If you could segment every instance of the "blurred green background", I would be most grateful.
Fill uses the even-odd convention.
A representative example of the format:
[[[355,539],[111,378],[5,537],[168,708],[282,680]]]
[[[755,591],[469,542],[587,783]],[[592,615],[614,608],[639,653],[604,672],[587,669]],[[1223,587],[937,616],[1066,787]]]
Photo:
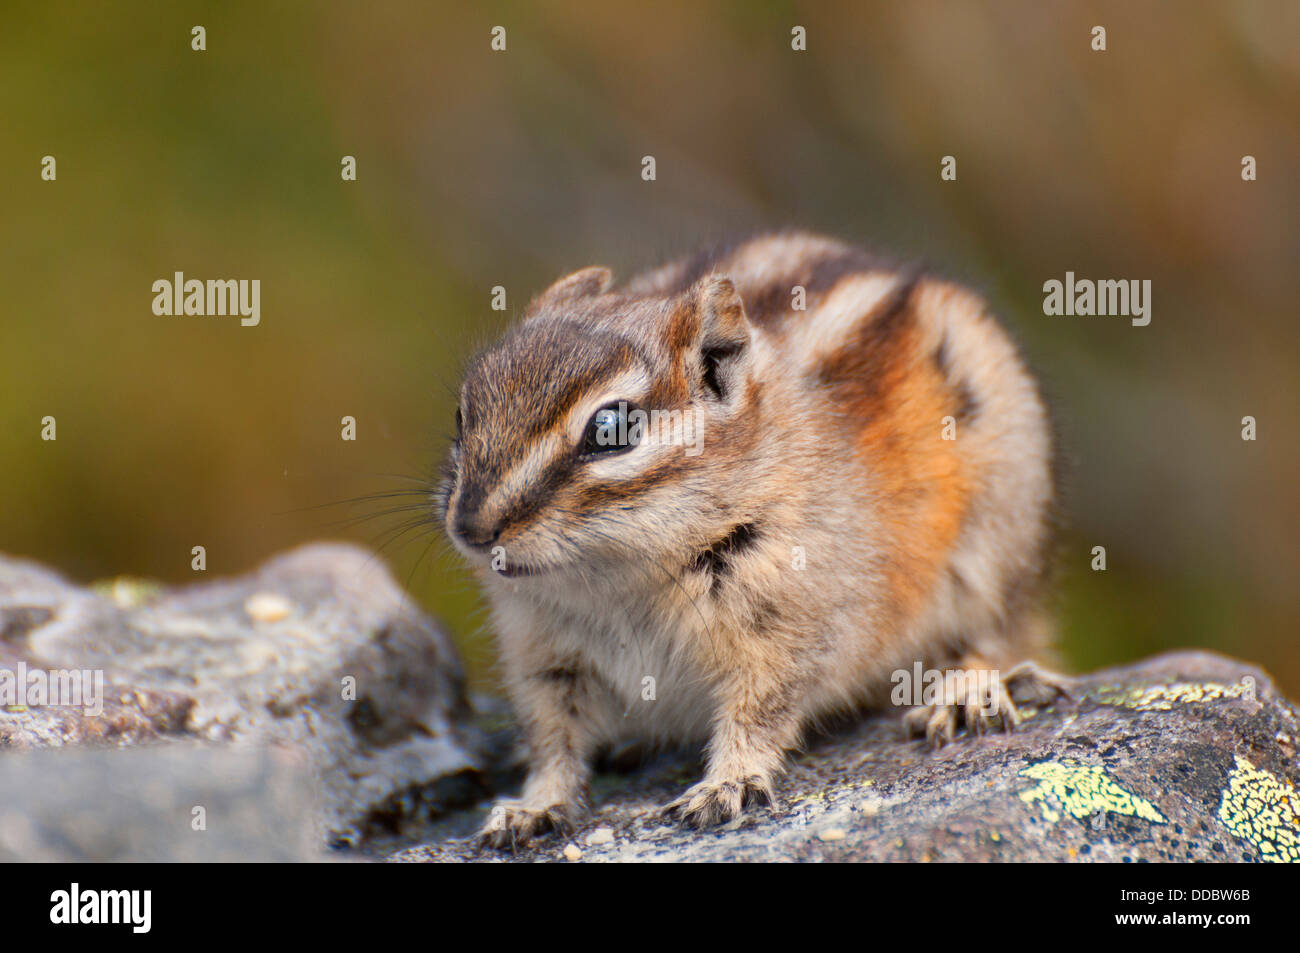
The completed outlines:
[[[1063,652],[1071,667],[1090,668],[1181,646],[1207,647],[1260,662],[1298,696],[1297,320],[1300,281],[1300,3],[1269,2],[734,3],[13,3],[0,16],[0,549],[42,560],[83,581],[126,573],[189,582],[191,546],[207,546],[209,576],[242,571],[289,545],[326,536],[384,545],[409,512],[351,525],[347,518],[386,509],[385,501],[312,508],[408,485],[393,475],[427,476],[443,454],[461,362],[501,330],[533,293],[566,269],[603,262],[622,275],[741,228],[800,225],[927,260],[988,294],[1022,344],[1056,406],[1070,475],[1060,597]],[[420,527],[383,548],[399,579],[455,630],[477,683],[491,684],[492,650],[474,587],[434,527]],[[260,278],[262,325],[243,329],[235,319],[153,316],[151,283],[178,270],[196,278]],[[1042,315],[1042,283],[1070,271],[1091,278],[1151,278],[1153,322]],[[489,309],[491,286],[508,288],[509,312]],[[939,181],[941,156],[958,158],[958,181]],[[357,156],[358,181],[340,181],[341,156]],[[58,442],[40,441],[42,416],[58,418]],[[357,417],[358,441],[339,440],[342,416]],[[1107,547],[1108,571],[1089,570],[1092,546]],[[1108,51],[1090,50],[1092,25],[1107,27]],[[808,52],[791,52],[793,25],[807,27]],[[1257,156],[1259,181],[1241,181],[1244,154]],[[507,52],[489,50],[490,29],[507,27]],[[656,156],[658,181],[641,181],[640,158]],[[207,52],[190,50],[193,25],[207,28]],[[1240,439],[1244,415],[1258,418],[1258,441]],[[57,158],[57,182],[39,179],[45,154]]]

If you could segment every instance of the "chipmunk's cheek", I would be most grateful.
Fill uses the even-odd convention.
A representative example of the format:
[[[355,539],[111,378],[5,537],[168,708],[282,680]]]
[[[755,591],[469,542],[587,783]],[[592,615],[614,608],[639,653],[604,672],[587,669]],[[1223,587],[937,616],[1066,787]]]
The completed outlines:
[[[666,455],[666,448],[648,444],[643,444],[626,453],[604,459],[591,461],[587,466],[585,475],[590,486],[594,488],[607,488],[616,492],[621,484],[638,479],[661,463]]]

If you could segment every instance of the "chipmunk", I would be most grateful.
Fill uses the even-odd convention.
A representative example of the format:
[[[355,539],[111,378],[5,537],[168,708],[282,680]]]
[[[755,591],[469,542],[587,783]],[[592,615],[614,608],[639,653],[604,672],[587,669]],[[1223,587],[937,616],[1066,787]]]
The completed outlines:
[[[1064,691],[1064,681],[1028,661],[1045,644],[1048,626],[1039,607],[1054,491],[1050,427],[1042,398],[1011,341],[975,294],[916,270],[899,270],[837,240],[796,232],[765,235],[701,252],[614,286],[610,270],[592,266],[563,277],[529,304],[520,323],[470,364],[460,391],[455,440],[435,502],[450,538],[482,575],[498,640],[504,679],[529,748],[529,771],[521,798],[499,802],[479,837],[490,846],[518,846],[549,830],[571,828],[585,811],[591,760],[599,748],[629,737],[660,744],[707,739],[706,776],[663,809],[666,816],[700,826],[728,821],[755,802],[775,803],[773,784],[805,728],[824,716],[889,703],[892,673],[914,667],[1001,673],[988,681],[955,682],[905,716],[905,724],[937,744],[1017,720],[1012,685],[1037,698]]]

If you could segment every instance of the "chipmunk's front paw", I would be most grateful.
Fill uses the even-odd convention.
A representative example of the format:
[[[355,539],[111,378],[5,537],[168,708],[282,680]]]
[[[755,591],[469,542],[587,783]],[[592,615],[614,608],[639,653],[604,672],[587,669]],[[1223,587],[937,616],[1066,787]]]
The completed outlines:
[[[747,806],[762,802],[772,807],[776,802],[769,782],[757,775],[741,779],[718,781],[706,779],[688,789],[685,793],[661,809],[660,816],[666,819],[675,819],[684,824],[700,828],[728,822],[741,814]]]
[[[527,807],[520,800],[501,800],[494,805],[486,822],[476,837],[476,846],[480,849],[487,847],[514,851],[529,845],[533,839],[551,832],[570,832],[576,824],[577,809],[562,803],[539,809]]]

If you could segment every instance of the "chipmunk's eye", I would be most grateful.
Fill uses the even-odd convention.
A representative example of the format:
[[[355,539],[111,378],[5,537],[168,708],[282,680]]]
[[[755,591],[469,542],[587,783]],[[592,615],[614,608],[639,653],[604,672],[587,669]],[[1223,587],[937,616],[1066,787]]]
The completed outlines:
[[[639,423],[630,424],[626,401],[597,410],[586,428],[581,452],[585,456],[625,452],[635,446],[639,438]]]

